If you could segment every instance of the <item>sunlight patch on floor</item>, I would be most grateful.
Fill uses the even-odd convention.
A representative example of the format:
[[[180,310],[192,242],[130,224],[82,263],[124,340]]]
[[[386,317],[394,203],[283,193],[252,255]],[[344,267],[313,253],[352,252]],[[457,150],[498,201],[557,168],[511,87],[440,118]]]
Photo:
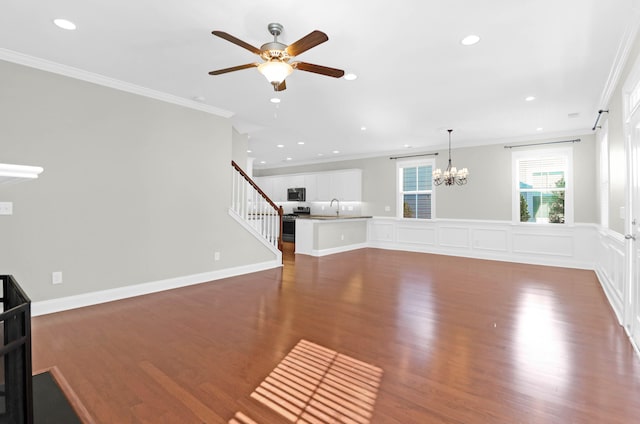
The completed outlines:
[[[382,369],[302,339],[256,389],[251,395],[253,399],[268,407],[293,423],[325,424],[334,423],[349,423],[366,424],[370,423],[383,372]],[[242,423],[253,424],[253,421],[242,421],[237,414],[229,423],[233,424]]]

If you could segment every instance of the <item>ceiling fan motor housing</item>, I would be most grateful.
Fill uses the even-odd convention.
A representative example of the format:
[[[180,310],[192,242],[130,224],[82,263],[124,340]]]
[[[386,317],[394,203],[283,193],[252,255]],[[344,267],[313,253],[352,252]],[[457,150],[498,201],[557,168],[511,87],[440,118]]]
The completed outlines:
[[[276,41],[263,44],[260,49],[262,50],[261,57],[265,60],[271,60],[273,59],[285,61],[291,58],[290,57],[285,50],[287,46],[281,43]]]

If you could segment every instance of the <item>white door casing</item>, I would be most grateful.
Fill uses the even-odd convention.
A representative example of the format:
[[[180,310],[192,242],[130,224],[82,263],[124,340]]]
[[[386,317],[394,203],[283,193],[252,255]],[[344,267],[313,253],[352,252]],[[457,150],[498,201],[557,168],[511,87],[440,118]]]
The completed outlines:
[[[628,260],[627,271],[630,278],[626,278],[624,323],[625,328],[636,347],[640,346],[640,234],[639,230],[640,214],[640,108],[635,108],[628,126],[627,142],[628,196],[625,229],[626,248]]]

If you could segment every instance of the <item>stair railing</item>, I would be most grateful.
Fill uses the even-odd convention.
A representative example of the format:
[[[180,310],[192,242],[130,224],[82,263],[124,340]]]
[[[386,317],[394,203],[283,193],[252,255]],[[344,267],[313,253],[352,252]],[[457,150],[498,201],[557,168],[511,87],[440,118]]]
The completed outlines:
[[[233,175],[232,204],[232,210],[265,238],[266,241],[282,252],[282,222],[283,210],[282,206],[277,206],[246,173],[233,161],[231,163],[235,171]]]

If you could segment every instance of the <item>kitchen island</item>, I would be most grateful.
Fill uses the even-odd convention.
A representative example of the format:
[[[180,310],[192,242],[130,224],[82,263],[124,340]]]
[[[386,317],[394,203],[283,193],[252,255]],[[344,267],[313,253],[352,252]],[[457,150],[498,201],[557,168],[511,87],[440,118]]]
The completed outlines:
[[[367,223],[371,216],[354,216],[346,215],[342,216],[330,215],[310,215],[306,217],[299,217],[296,221],[296,230],[295,253],[316,256],[322,256],[366,247],[367,239]]]

